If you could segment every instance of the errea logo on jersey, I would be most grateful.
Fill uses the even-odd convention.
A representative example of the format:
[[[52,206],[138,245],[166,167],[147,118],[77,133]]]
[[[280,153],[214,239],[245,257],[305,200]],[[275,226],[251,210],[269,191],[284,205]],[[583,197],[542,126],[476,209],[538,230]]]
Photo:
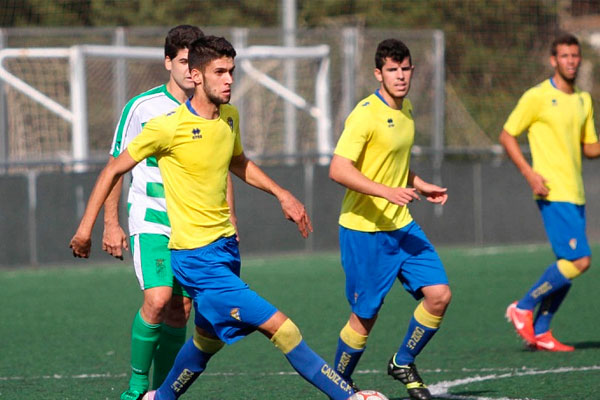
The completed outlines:
[[[228,117],[227,119],[227,123],[229,126],[232,132],[233,132],[234,128],[234,125],[232,117]]]
[[[202,138],[201,131],[199,128],[194,128],[192,131],[192,139],[198,139]]]
[[[558,104],[557,100],[556,99],[552,99],[552,106],[557,106]]]
[[[388,126],[389,127],[391,128],[395,126],[392,118],[388,118],[387,120]]]

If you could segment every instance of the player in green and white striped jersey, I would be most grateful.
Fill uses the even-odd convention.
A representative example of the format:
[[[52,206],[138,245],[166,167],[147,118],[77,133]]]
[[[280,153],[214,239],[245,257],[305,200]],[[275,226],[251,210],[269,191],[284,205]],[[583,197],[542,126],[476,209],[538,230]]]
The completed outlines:
[[[149,369],[154,361],[153,388],[159,387],[168,372],[179,349],[185,341],[187,320],[191,310],[191,299],[173,277],[170,262],[170,251],[167,246],[171,230],[166,210],[166,203],[161,175],[155,158],[148,158],[132,170],[132,180],[128,195],[129,233],[135,273],[144,294],[143,305],[132,321],[131,362],[132,373],[128,389],[121,396],[121,400],[137,400],[149,389]],[[190,77],[187,59],[189,45],[204,34],[199,28],[188,25],[180,25],[170,30],[165,41],[165,67],[170,73],[169,81],[165,84],[152,89],[133,98],[126,104],[115,132],[111,150],[111,163],[142,130],[144,124],[153,118],[171,111],[193,94],[194,84]],[[118,223],[118,205],[122,185],[120,181],[105,203],[105,224],[103,240],[103,249],[115,257],[122,258],[122,248],[129,248],[127,236]],[[228,202],[233,213],[234,208],[232,187],[230,177],[228,183]]]

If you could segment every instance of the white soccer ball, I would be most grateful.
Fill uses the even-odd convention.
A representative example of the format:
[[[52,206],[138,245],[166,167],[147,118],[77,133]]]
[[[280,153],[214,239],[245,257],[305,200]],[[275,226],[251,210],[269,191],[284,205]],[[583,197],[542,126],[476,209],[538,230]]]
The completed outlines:
[[[379,392],[372,390],[362,390],[349,397],[348,400],[389,400],[386,396]]]

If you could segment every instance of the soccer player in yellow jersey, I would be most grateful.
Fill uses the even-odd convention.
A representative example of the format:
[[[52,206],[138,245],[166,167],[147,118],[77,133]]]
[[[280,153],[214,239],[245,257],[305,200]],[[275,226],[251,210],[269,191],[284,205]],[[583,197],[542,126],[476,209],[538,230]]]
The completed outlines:
[[[550,322],[570,289],[572,280],[590,267],[591,253],[585,230],[585,200],[581,169],[582,155],[591,158],[600,157],[600,146],[594,124],[592,102],[589,93],[580,90],[574,85],[581,60],[581,50],[577,38],[569,34],[563,34],[552,43],[550,61],[554,71],[553,76],[525,92],[506,122],[500,136],[500,142],[531,188],[542,216],[546,232],[557,260],[546,269],[540,278],[521,299],[509,305],[506,312],[507,319],[512,322],[517,332],[529,346],[548,351],[573,351],[574,347],[561,343],[555,339],[550,328]],[[527,130],[532,158],[532,165],[525,159],[516,138]],[[539,304],[535,320],[532,313]]]
[[[375,56],[375,77],[380,84],[375,93],[360,101],[347,119],[330,166],[330,177],[347,188],[341,209],[339,235],[342,265],[346,276],[346,296],[351,308],[350,319],[341,330],[334,364],[341,375],[351,382],[351,376],[366,347],[367,338],[376,321],[378,313],[396,278],[415,299],[424,299],[416,308],[402,344],[388,362],[388,374],[405,384],[411,399],[430,399],[431,395],[418,373],[414,363],[415,358],[437,331],[450,300],[451,293],[443,265],[432,245],[417,223],[413,221],[407,206],[421,194],[433,203],[444,204],[447,199],[446,189],[424,181],[410,169],[410,155],[415,133],[412,106],[407,96],[414,68],[409,50],[403,42],[388,38],[379,44]]]
[[[150,386],[149,370],[153,369],[152,388],[158,388],[168,373],[179,350],[186,340],[186,327],[192,304],[190,297],[175,280],[171,271],[169,241],[170,225],[167,215],[162,179],[154,158],[148,158],[133,169],[128,195],[128,224],[134,269],[143,295],[143,303],[135,315],[131,327],[130,365],[131,373],[128,389],[121,394],[120,400],[139,400]],[[192,95],[194,88],[187,62],[188,46],[204,34],[199,27],[187,25],[179,25],[169,30],[165,40],[164,51],[165,57],[164,64],[169,73],[168,82],[138,95],[127,102],[115,131],[109,163],[113,161],[142,130],[143,126],[152,118],[167,113],[186,101]],[[118,221],[118,208],[123,178],[116,184],[104,205],[104,220],[103,249],[115,257],[122,259],[123,249],[129,248],[127,236]],[[234,210],[233,187],[229,178],[228,183],[228,202]],[[234,212],[231,219],[235,220]]]
[[[312,230],[311,223],[303,205],[289,192],[270,179],[258,166],[245,157],[240,137],[238,111],[229,103],[233,78],[235,50],[225,38],[207,36],[194,41],[190,46],[187,60],[195,87],[193,97],[170,113],[151,120],[115,161],[107,165],[98,178],[77,231],[70,244],[75,256],[88,257],[91,245],[91,231],[100,209],[111,188],[121,175],[149,156],[156,156],[164,184],[168,215],[172,227],[169,245],[174,276],[194,300],[196,333],[182,347],[171,370],[158,390],[148,392],[143,399],[160,400],[179,398],[204,370],[209,360],[225,343],[230,344],[257,330],[269,338],[283,353],[298,373],[332,399],[345,400],[354,393],[350,385],[307,346],[295,324],[284,314],[253,291],[239,278],[241,263],[234,227],[230,220],[230,211],[226,199],[228,169],[247,183],[275,196],[280,202],[285,217],[294,221],[303,237],[307,237]]]

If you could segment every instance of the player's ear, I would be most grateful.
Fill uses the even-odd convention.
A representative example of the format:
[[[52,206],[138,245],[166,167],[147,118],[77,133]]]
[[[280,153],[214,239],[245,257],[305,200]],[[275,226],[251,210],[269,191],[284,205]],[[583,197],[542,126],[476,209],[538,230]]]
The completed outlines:
[[[171,71],[172,67],[172,61],[170,57],[169,56],[165,56],[164,64],[165,68],[167,71]]]
[[[375,68],[374,71],[374,75],[378,82],[382,82],[383,81],[382,74],[381,70],[377,68]]]
[[[190,70],[190,74],[191,78],[196,85],[202,84],[203,80],[203,76],[200,70],[196,68],[193,68]]]
[[[557,66],[557,61],[555,56],[551,55],[550,58],[550,63],[553,68],[556,68]]]

